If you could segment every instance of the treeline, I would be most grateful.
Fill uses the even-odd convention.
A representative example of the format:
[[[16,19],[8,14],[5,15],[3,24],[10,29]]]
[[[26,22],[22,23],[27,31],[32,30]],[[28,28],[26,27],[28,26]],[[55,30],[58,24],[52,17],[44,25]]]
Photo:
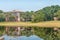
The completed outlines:
[[[24,15],[20,15],[24,18],[27,19],[31,19],[32,22],[38,22],[45,21],[49,21],[54,20],[54,17],[57,17],[59,21],[60,17],[60,6],[56,5],[54,6],[49,6],[42,9],[38,10],[34,12],[35,11],[28,12],[28,11],[24,13],[22,14]]]
[[[58,5],[53,6],[55,5],[51,6],[49,6],[42,9],[38,10],[34,12],[35,11],[32,11],[28,12],[30,11],[24,12],[23,11],[20,15],[22,16],[20,16],[21,20],[28,21],[36,22],[45,21],[49,21],[53,20],[54,17],[58,17],[56,18],[60,19],[60,6]],[[11,12],[3,12],[1,9],[0,11],[0,21],[5,21],[5,17],[7,16],[4,15],[8,14],[9,17],[10,15],[10,20],[13,20],[14,18],[14,14],[13,16]]]

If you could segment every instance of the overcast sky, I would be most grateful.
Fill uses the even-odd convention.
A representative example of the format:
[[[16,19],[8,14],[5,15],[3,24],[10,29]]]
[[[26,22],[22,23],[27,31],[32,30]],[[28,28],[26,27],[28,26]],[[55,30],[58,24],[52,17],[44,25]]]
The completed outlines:
[[[60,0],[0,0],[0,10],[6,11],[10,11],[16,9],[16,10],[27,11],[32,11],[30,10],[35,11],[41,9],[47,6],[56,5],[60,5]]]

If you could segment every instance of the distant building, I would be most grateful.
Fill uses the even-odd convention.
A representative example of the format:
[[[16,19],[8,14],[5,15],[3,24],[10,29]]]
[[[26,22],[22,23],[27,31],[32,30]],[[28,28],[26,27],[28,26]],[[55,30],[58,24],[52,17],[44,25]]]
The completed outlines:
[[[56,17],[54,17],[54,21],[57,21],[59,19]]]
[[[17,10],[12,10],[14,11],[11,11],[10,15],[12,13],[14,17],[15,16],[14,20],[12,21],[19,22],[20,22],[21,19],[20,14],[21,12]],[[20,35],[20,27],[16,26],[17,28],[15,30],[17,29],[18,31],[17,30],[17,35]],[[10,21],[8,13],[6,16],[6,21]],[[6,33],[9,33],[9,29],[10,28],[6,27]],[[11,17],[12,16],[10,16],[10,17]]]

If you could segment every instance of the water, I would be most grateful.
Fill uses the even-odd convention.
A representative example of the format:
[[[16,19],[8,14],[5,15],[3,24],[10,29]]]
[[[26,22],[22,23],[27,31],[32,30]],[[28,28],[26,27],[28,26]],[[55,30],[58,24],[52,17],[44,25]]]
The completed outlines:
[[[4,38],[4,40],[43,40],[43,39],[35,35],[32,35],[28,37],[24,36],[14,37],[5,35]]]

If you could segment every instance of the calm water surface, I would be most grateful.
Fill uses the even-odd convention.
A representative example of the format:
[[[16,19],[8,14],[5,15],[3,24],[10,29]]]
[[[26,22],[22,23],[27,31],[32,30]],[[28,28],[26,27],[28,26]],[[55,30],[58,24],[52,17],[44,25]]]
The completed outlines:
[[[4,38],[4,40],[43,40],[43,39],[35,35],[32,35],[28,37],[24,36],[14,37],[5,35]]]

